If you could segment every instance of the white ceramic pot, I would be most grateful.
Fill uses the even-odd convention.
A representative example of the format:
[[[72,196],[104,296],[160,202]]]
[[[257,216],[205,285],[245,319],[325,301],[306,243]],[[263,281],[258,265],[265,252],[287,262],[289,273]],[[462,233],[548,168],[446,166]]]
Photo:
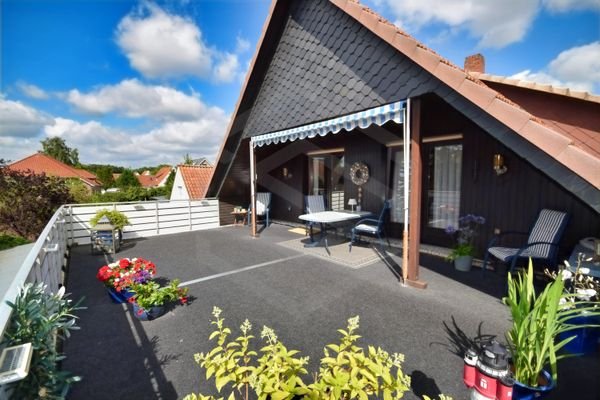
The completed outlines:
[[[458,256],[454,261],[454,265],[456,270],[464,272],[466,272],[470,271],[472,266],[473,258],[472,256]]]

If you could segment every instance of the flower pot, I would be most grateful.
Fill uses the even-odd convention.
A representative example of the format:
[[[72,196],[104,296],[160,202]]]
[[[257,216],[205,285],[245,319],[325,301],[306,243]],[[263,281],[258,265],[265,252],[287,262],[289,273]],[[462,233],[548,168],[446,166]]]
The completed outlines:
[[[531,387],[524,384],[515,380],[513,388],[512,400],[528,400],[541,399],[547,396],[550,392],[555,386],[555,382],[552,378],[549,372],[544,370],[541,374],[539,380],[538,378],[539,384],[537,387]]]
[[[471,270],[473,258],[472,256],[458,256],[458,257],[454,259],[454,265],[456,270],[464,272],[467,272]]]
[[[566,344],[562,349],[568,353],[573,354],[593,354],[598,350],[600,337],[600,327],[583,327],[560,333],[557,340],[561,341],[574,336],[576,337]],[[565,321],[569,324],[578,325],[600,325],[600,317],[583,314]]]
[[[148,309],[141,308],[137,303],[133,302],[133,312],[136,317],[140,320],[145,321],[150,321],[155,319],[159,317],[165,313],[165,306],[155,306]]]
[[[107,287],[107,291],[108,295],[113,302],[114,303],[118,304],[127,303],[130,297],[134,296],[134,293],[126,289],[121,290],[120,292],[113,288],[109,287]]]

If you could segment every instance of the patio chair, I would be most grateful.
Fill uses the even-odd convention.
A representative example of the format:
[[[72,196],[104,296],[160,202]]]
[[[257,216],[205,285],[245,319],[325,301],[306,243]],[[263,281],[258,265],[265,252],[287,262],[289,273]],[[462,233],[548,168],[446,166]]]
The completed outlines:
[[[489,243],[485,254],[482,271],[484,275],[489,257],[491,255],[504,263],[510,263],[510,267],[509,271],[513,274],[518,258],[532,258],[533,261],[547,261],[550,267],[556,267],[557,263],[558,245],[567,225],[569,217],[565,212],[546,209],[542,209],[539,214],[529,234],[527,242],[522,246],[517,248],[496,246],[501,237],[508,235],[527,235],[527,232],[503,232],[494,236]]]
[[[305,213],[308,214],[326,211],[327,209],[325,203],[325,199],[323,195],[306,195],[305,198]],[[313,242],[313,226],[316,224],[313,222],[306,222],[306,231],[310,238]]]
[[[258,222],[258,217],[263,217],[265,221],[265,227],[268,227],[270,224],[270,214],[271,196],[271,192],[256,192],[256,216]],[[252,203],[248,207],[248,225],[251,225],[251,216],[254,211],[252,208]]]
[[[385,236],[389,247],[391,245],[385,231],[385,227],[386,217],[391,207],[390,200],[385,200],[382,211],[381,211],[378,219],[370,218],[366,218],[358,221],[352,229],[351,232],[351,239],[349,245],[349,250],[351,253],[352,246],[360,237],[360,236],[365,234],[370,235],[377,236],[382,249],[384,245],[383,238]]]

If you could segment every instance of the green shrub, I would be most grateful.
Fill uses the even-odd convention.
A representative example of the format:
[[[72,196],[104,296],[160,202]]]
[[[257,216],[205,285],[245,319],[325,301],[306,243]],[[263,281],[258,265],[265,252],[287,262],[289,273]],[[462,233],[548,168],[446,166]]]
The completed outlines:
[[[0,234],[0,250],[4,250],[25,244],[30,243],[28,240],[18,236],[16,236],[5,234]]]
[[[125,226],[130,224],[129,220],[124,214],[117,210],[101,209],[90,219],[90,224],[92,227],[96,226],[101,219],[106,216],[112,225],[118,229],[122,230]]]
[[[216,346],[207,353],[199,353],[194,356],[197,363],[206,370],[206,379],[214,379],[215,387],[219,393],[226,389],[229,393],[228,400],[241,399],[249,400],[251,390],[259,400],[307,399],[316,400],[326,399],[339,400],[379,398],[386,399],[400,399],[410,386],[410,377],[404,374],[401,368],[405,356],[397,353],[391,354],[378,347],[368,346],[367,351],[356,344],[360,336],[356,333],[359,327],[359,317],[349,318],[346,330],[340,329],[341,339],[339,344],[330,344],[325,347],[319,373],[314,375],[314,383],[306,383],[308,357],[299,357],[297,350],[289,350],[279,340],[272,328],[263,327],[261,337],[266,344],[257,352],[252,350],[250,344],[254,337],[251,333],[252,326],[247,319],[240,327],[242,335],[230,341],[231,329],[225,327],[220,308],[214,307],[213,312],[214,320],[210,323],[217,328],[209,335],[209,340],[216,340]],[[199,394],[189,394],[183,400],[214,400],[216,397]],[[442,394],[441,399],[452,400]]]
[[[20,399],[64,399],[71,384],[80,380],[80,378],[60,369],[58,363],[65,357],[57,349],[57,339],[63,340],[70,336],[70,331],[80,329],[76,324],[77,317],[72,312],[83,308],[75,304],[64,295],[64,286],[55,294],[49,294],[45,292],[45,286],[41,284],[26,284],[20,291],[14,303],[6,302],[12,309],[12,315],[4,335],[2,343],[7,346],[12,346],[32,342],[33,352],[29,373],[25,379],[9,384],[7,388],[11,393],[11,398]]]

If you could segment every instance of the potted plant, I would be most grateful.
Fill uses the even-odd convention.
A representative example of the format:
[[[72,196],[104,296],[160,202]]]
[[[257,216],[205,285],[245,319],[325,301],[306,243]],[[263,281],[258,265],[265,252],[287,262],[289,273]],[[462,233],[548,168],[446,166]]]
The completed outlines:
[[[107,289],[110,298],[116,303],[125,303],[133,294],[129,289],[134,283],[139,284],[143,284],[149,281],[156,273],[156,268],[155,264],[142,258],[124,258],[115,262],[102,266],[97,273],[97,279],[104,283]]]
[[[126,215],[116,210],[102,209],[97,211],[95,215],[90,220],[90,226],[95,227],[102,218],[106,216],[112,226],[113,225],[117,229],[119,242],[122,242],[123,238],[122,231],[126,225],[131,225]]]
[[[532,263],[530,259],[528,270],[520,273],[514,280],[509,272],[508,291],[508,296],[502,300],[510,309],[512,325],[506,336],[511,351],[513,372],[515,380],[515,385],[513,389],[513,399],[530,399],[544,397],[557,383],[557,361],[569,355],[559,354],[559,350],[575,338],[571,335],[563,340],[557,340],[560,334],[577,329],[568,321],[586,312],[594,312],[593,308],[583,304],[579,307],[573,307],[568,304],[572,295],[564,292],[564,283],[563,279],[557,279],[548,284],[540,294],[536,294]]]
[[[588,354],[593,353],[598,350],[598,342],[600,339],[600,316],[592,311],[600,311],[600,281],[589,275],[589,268],[581,267],[581,262],[584,260],[581,254],[577,261],[577,266],[573,267],[565,260],[565,268],[558,271],[558,273],[545,270],[545,274],[549,277],[554,280],[560,279],[564,281],[565,289],[565,293],[569,294],[567,301],[568,306],[579,308],[592,308],[592,310],[585,311],[567,321],[567,322],[578,327],[569,332],[564,332],[559,335],[559,339],[565,339],[572,336],[576,336],[573,340],[567,343],[564,348],[565,351],[572,354]]]
[[[458,218],[458,227],[449,226],[445,229],[446,233],[456,238],[456,244],[452,251],[447,258],[448,261],[453,261],[456,269],[460,271],[470,271],[475,251],[473,244],[473,241],[477,234],[479,226],[485,224],[485,217],[469,214]]]
[[[150,281],[145,283],[135,283],[130,287],[133,295],[129,300],[133,306],[134,314],[138,319],[146,321],[155,319],[165,313],[165,304],[179,299],[182,304],[187,304],[187,288],[178,288],[179,280],[172,280],[168,286],[162,286],[158,283],[154,281]]]

